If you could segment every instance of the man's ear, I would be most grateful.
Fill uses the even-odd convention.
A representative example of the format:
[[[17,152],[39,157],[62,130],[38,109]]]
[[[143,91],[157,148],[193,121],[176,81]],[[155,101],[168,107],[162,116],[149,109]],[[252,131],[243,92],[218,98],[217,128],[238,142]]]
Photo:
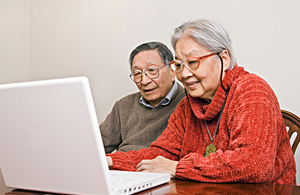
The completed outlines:
[[[171,73],[172,80],[174,83],[176,75],[175,71],[172,70],[170,66],[169,68]]]

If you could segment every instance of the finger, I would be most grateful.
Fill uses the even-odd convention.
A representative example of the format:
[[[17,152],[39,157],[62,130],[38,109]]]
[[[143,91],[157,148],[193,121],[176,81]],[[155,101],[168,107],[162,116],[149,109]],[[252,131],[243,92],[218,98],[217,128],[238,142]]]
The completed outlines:
[[[143,165],[149,165],[151,162],[151,160],[143,160],[136,166],[136,170],[139,168]]]
[[[140,166],[136,169],[137,172],[141,172],[147,170],[149,170],[149,165],[146,165],[144,164]]]
[[[106,160],[107,160],[108,167],[111,167],[113,164],[112,158],[110,156],[106,156]]]
[[[141,171],[139,172],[152,172],[150,170],[146,169]]]

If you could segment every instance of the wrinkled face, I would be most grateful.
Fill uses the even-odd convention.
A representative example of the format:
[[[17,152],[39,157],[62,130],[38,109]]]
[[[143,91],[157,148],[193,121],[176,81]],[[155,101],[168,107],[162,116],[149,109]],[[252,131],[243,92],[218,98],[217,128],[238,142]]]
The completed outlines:
[[[150,79],[143,73],[142,81],[136,84],[141,94],[152,106],[156,107],[163,98],[168,94],[172,87],[175,79],[175,75],[173,71],[167,66],[159,69],[159,77],[155,79]],[[132,65],[132,72],[137,71],[143,71],[148,68],[159,68],[165,65],[162,60],[157,50],[149,50],[147,51],[143,51],[139,53],[133,58]]]
[[[220,83],[221,65],[221,61],[217,54],[212,56],[205,58],[201,59],[198,69],[191,71],[184,66],[181,72],[177,73],[176,75],[179,81],[181,82],[192,97],[198,97],[204,99],[210,103]],[[188,59],[192,57],[201,57],[215,52],[208,51],[205,47],[194,41],[195,40],[188,36],[184,36],[177,41],[175,51],[175,59],[184,62],[185,64],[188,63]],[[223,78],[230,62],[230,59],[227,51],[225,50],[220,53],[223,60]]]

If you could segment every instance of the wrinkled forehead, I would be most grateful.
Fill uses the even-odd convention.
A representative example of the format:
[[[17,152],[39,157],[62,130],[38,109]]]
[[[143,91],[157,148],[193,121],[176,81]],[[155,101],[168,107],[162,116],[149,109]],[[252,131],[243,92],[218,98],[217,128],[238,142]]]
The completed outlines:
[[[183,59],[193,57],[198,57],[207,54],[209,51],[206,47],[195,41],[192,37],[188,36],[187,36],[180,38],[177,42],[175,49],[175,59]]]
[[[160,66],[164,63],[163,62],[157,50],[149,50],[145,51],[142,51],[137,54],[133,59],[132,64],[132,69],[137,68],[147,68],[151,66],[159,67]]]

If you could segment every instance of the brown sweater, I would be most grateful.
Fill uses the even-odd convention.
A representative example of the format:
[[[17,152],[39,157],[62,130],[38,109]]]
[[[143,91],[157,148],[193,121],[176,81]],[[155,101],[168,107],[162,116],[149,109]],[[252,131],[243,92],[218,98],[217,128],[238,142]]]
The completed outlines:
[[[235,66],[233,69],[228,71],[223,80],[225,87],[230,90],[228,96],[221,120],[219,130],[213,143],[215,144],[217,149],[216,153],[211,153],[207,158],[203,157],[206,146],[211,143],[204,121],[206,120],[211,134],[213,135],[215,130],[220,111],[226,95],[225,91],[219,87],[211,103],[209,104],[201,99],[189,97],[183,99],[169,119],[168,126],[155,143],[152,143],[149,149],[142,149],[138,151],[131,151],[126,153],[118,152],[111,155],[113,162],[112,169],[130,170],[134,171],[137,164],[143,159],[152,159],[160,155],[172,160],[179,161],[176,172],[176,177],[183,179],[189,179],[204,182],[218,182],[268,183],[291,184],[296,184],[295,176],[296,172],[295,161],[285,126],[282,117],[278,101],[274,93],[268,84],[262,79],[254,74],[250,74],[241,67]]]
[[[175,109],[178,104],[185,95],[184,89],[179,84],[177,90],[168,105],[155,108],[149,108],[143,105],[139,101],[141,94],[139,93],[135,93],[127,96],[116,102],[111,112],[100,126],[101,133],[106,153],[109,153],[116,149],[120,151],[138,150],[142,148],[148,148],[152,142],[156,140],[157,138],[167,126],[168,120],[171,114]]]

